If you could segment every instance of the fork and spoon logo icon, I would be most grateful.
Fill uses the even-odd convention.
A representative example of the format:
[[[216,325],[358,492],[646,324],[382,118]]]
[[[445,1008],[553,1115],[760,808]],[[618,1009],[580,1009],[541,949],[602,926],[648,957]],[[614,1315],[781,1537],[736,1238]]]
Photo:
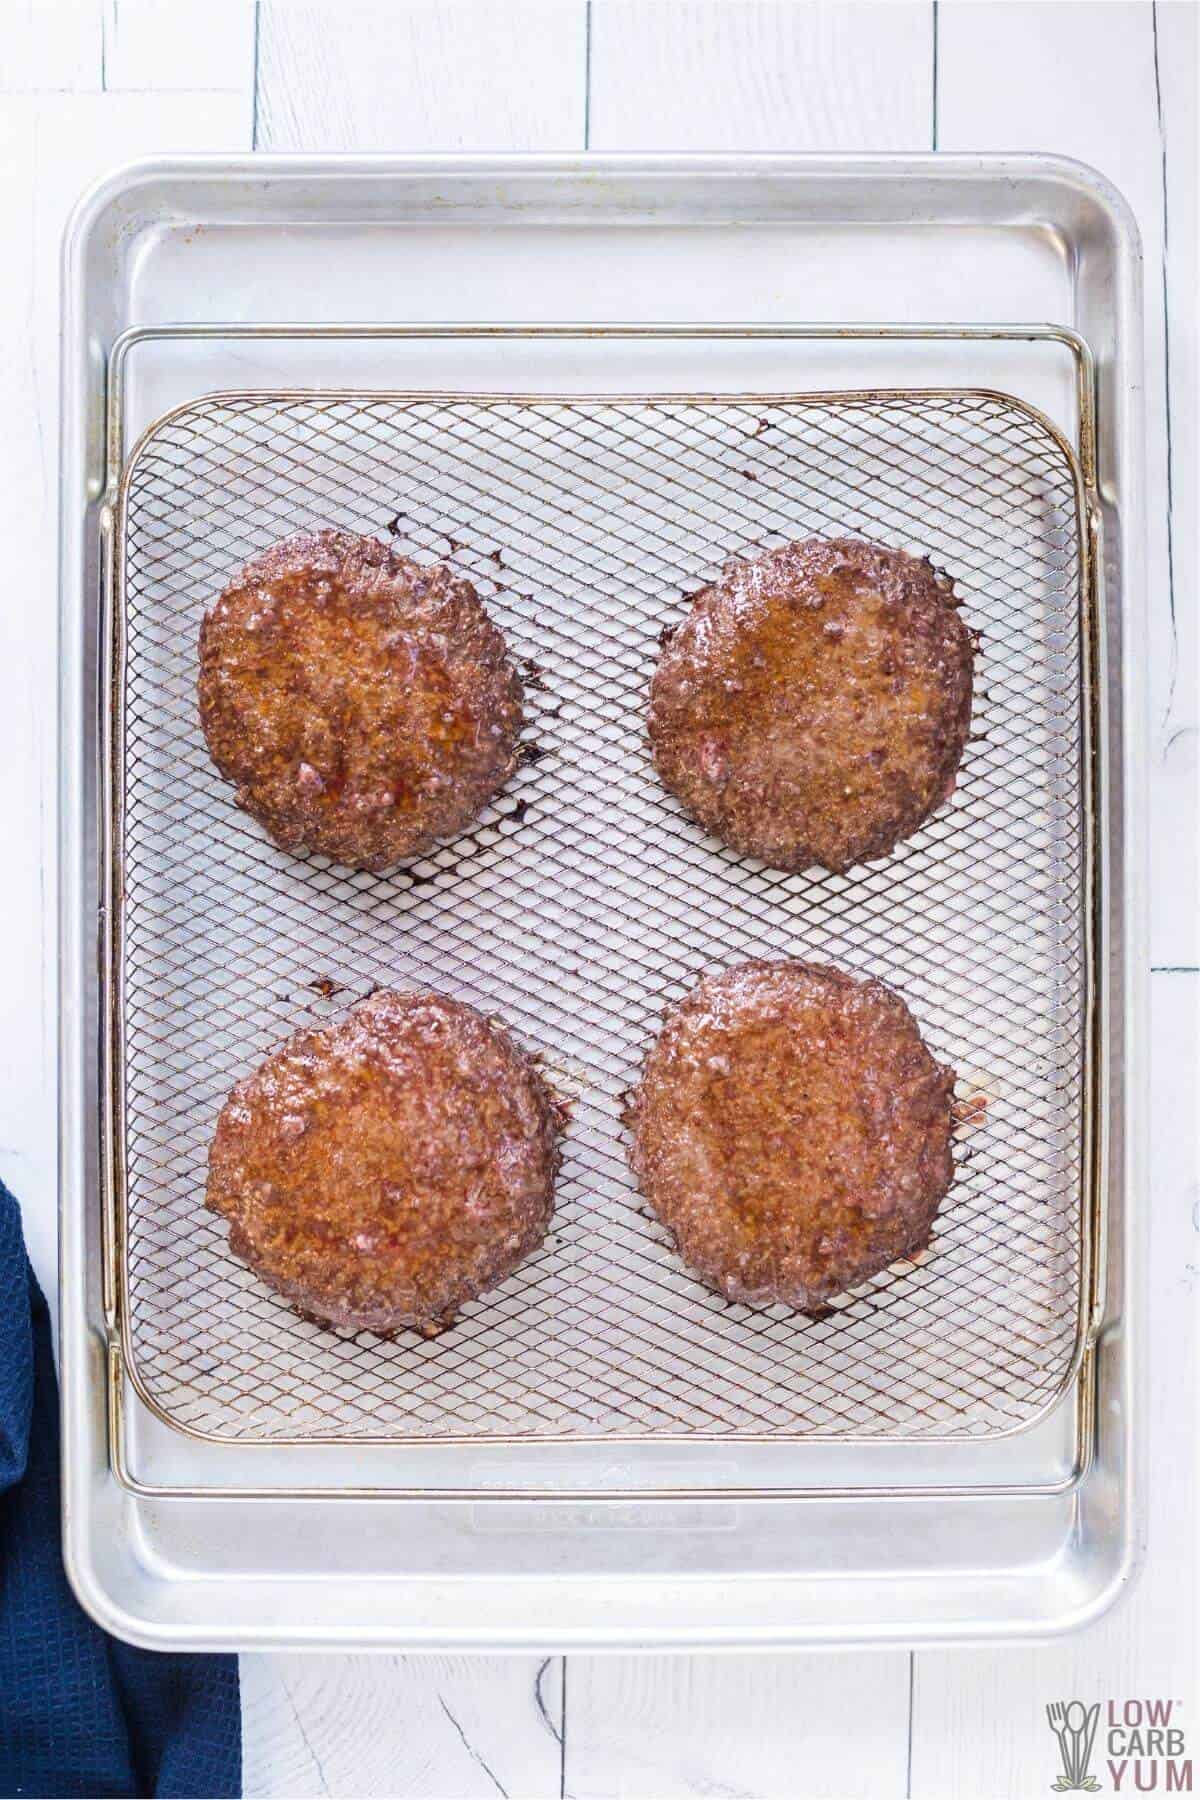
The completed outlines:
[[[1097,1792],[1100,1784],[1088,1772],[1100,1711],[1098,1702],[1087,1708],[1078,1701],[1066,1703],[1056,1701],[1047,1705],[1048,1722],[1058,1739],[1063,1773],[1052,1783],[1052,1790],[1059,1793],[1073,1791]]]

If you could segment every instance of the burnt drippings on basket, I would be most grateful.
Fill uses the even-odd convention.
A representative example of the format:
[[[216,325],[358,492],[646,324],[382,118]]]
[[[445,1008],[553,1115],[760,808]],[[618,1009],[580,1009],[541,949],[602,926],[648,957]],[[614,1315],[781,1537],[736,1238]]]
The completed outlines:
[[[338,983],[331,977],[323,974],[307,983],[308,987],[323,998],[330,999],[345,991],[344,984]]]
[[[559,1132],[565,1131],[573,1119],[578,1096],[565,1093],[561,1085],[571,1079],[568,1072],[554,1060],[550,1053],[543,1048],[526,1052],[528,1062],[536,1069],[550,1102],[551,1109]],[[505,1021],[499,1015],[493,1015],[495,1024],[501,1029],[505,1029]]]

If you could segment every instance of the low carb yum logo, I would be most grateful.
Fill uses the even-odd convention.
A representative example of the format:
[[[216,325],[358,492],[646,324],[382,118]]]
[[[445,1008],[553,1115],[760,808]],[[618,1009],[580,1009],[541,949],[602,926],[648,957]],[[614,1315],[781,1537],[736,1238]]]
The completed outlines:
[[[1113,1791],[1119,1794],[1158,1792],[1188,1794],[1193,1792],[1193,1771],[1179,1717],[1180,1705],[1174,1700],[1130,1699],[1087,1705],[1080,1701],[1052,1702],[1046,1708],[1048,1722],[1059,1743],[1061,1773],[1051,1785],[1054,1792],[1099,1792],[1103,1785],[1091,1769],[1104,1756],[1104,1768]],[[1096,1742],[1102,1728],[1101,1746]]]

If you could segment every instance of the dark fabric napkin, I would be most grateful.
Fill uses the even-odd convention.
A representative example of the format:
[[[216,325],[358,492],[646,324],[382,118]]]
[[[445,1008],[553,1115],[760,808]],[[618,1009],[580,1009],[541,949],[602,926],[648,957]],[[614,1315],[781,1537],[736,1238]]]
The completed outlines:
[[[67,1582],[61,1557],[58,1396],[47,1307],[26,1257],[18,1207],[0,1182],[0,1797],[174,1796],[218,1800],[241,1793],[241,1729],[236,1657],[156,1653],[134,1648],[110,1638],[81,1610]]]

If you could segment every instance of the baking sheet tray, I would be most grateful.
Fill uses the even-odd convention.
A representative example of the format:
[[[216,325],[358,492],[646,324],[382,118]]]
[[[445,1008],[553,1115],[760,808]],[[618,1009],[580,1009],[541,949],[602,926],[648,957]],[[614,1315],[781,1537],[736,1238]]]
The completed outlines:
[[[1141,677],[1121,651],[1138,522],[1135,381],[1136,261],[1122,204],[1086,171],[1022,159],[766,159],[481,162],[195,163],[126,174],[92,201],[77,223],[68,257],[66,457],[69,502],[64,511],[64,613],[75,658],[65,684],[64,956],[78,976],[64,1034],[64,1387],[68,1456],[68,1563],[89,1604],[119,1630],[151,1642],[555,1644],[940,1640],[1058,1629],[1102,1606],[1127,1574],[1131,1552],[1130,1271],[1126,1202],[1136,1152],[1124,1045],[1139,1016],[1120,948],[1136,893],[1126,849],[1128,783],[1135,759],[1123,733],[1124,710]],[[84,702],[96,679],[94,623],[83,604],[97,577],[104,465],[102,368],[107,350],[128,325],[226,313],[230,282],[251,265],[255,282],[235,286],[250,317],[279,317],[302,296],[310,318],[429,317],[436,294],[466,317],[695,317],[743,318],[765,304],[775,318],[853,318],[872,268],[871,309],[896,317],[1057,319],[1080,328],[1097,351],[1105,551],[1100,726],[1113,761],[1101,802],[1100,858],[1118,872],[1100,928],[1099,1019],[1111,1237],[1105,1328],[1084,1369],[1096,1376],[1096,1464],[1067,1493],[1014,1501],[987,1487],[961,1507],[909,1498],[902,1536],[889,1526],[895,1500],[774,1502],[769,1528],[752,1501],[628,1505],[615,1498],[636,1476],[625,1455],[600,1473],[610,1501],[404,1504],[405,1530],[354,1526],[355,1570],[341,1568],[310,1555],[333,1501],[264,1503],[233,1532],[218,1522],[234,1501],[160,1503],[123,1493],[107,1471],[104,1324],[96,1176],[96,1071],[85,1053],[98,998],[83,951],[87,920],[100,912],[84,817],[97,818]],[[264,379],[244,354],[188,372],[148,371],[136,394],[137,428],[180,399]],[[756,371],[756,392],[863,385],[837,354],[817,380],[795,359]],[[1069,433],[1070,382],[1057,375],[1044,392],[1039,364],[993,383],[1048,410]],[[900,1447],[874,1444],[855,1453],[856,1481],[884,1485]],[[177,1437],[176,1476],[225,1453]],[[468,1576],[489,1576],[489,1624],[473,1621]],[[570,1463],[570,1447],[535,1446],[541,1468]],[[872,377],[911,386],[912,364]],[[972,384],[947,361],[933,379]],[[561,368],[551,386],[579,386],[577,370]],[[449,1445],[436,1451],[445,1469],[463,1462]],[[770,293],[748,276],[771,267]]]

